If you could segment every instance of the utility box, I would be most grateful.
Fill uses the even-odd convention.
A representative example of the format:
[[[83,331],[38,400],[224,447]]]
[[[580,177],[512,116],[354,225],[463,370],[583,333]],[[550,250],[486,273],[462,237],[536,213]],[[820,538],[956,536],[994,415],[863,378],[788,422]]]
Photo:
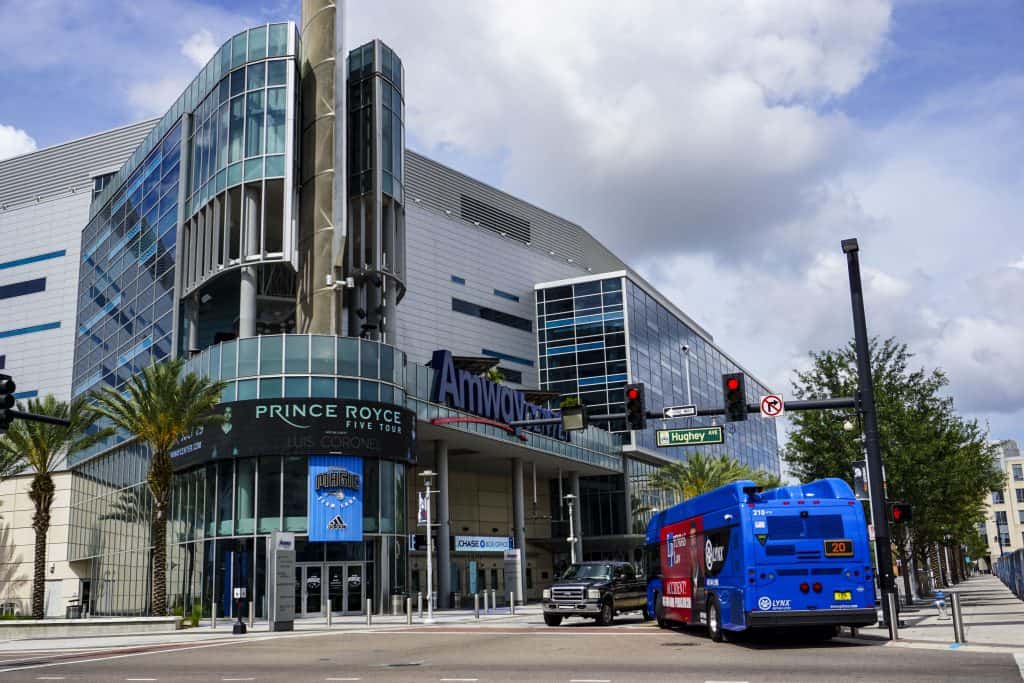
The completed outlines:
[[[268,577],[268,616],[271,631],[290,631],[294,629],[295,592],[295,542],[293,533],[283,532],[274,532],[267,537]]]
[[[506,597],[510,594],[514,594],[514,598],[517,603],[524,603],[523,576],[523,568],[522,551],[518,548],[504,550],[504,592],[502,597]]]

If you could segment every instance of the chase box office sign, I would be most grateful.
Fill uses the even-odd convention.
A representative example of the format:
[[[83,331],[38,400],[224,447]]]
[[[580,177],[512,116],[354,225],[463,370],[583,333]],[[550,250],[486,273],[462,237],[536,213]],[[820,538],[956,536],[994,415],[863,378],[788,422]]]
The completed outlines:
[[[309,490],[308,511],[310,541],[361,541],[363,537],[363,459],[357,456],[319,455],[310,457],[308,463],[308,486]]]
[[[266,455],[309,455],[337,453],[415,463],[415,414],[395,405],[375,402],[304,398],[237,401],[218,405],[213,412],[224,417],[222,422],[201,427],[180,441],[171,454],[177,469],[214,459]]]

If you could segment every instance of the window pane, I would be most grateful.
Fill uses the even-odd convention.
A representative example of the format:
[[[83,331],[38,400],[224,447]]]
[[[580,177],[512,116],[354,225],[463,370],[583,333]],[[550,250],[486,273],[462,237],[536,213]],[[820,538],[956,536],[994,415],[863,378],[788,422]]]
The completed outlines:
[[[286,346],[285,369],[285,373],[298,373],[307,374],[309,371],[309,337],[302,335],[293,335],[286,337]]]
[[[307,489],[307,459],[303,456],[290,456],[285,459],[284,466],[284,490],[291,492],[302,492],[298,495],[288,495],[284,497],[284,526],[286,531],[305,531],[307,524],[306,515],[307,499],[305,493]]]
[[[259,91],[247,94],[246,157],[256,156],[262,154],[263,146],[264,106],[263,92]]]
[[[217,489],[218,493],[217,502],[217,527],[218,535],[232,535],[233,483],[232,476],[233,460],[219,462],[217,469]]]
[[[264,456],[259,459],[259,532],[264,533],[281,529],[280,509],[281,499],[280,495],[281,477],[281,458],[277,456]]]
[[[258,348],[258,338],[249,338],[240,340],[239,345],[239,359],[238,372],[240,377],[252,376],[258,374],[257,366]]]
[[[267,63],[267,84],[272,86],[275,85],[284,85],[286,82],[287,66],[287,62],[283,60],[273,61]]]
[[[332,398],[335,396],[335,379],[331,377],[312,377],[311,384],[310,397]]]
[[[238,381],[238,385],[237,398],[239,401],[244,400],[249,400],[257,398],[256,392],[257,390],[257,380],[252,379]]]
[[[259,380],[260,382],[259,394],[260,398],[279,398],[282,396],[281,381],[281,377],[275,377],[271,378],[263,378]]]
[[[363,341],[361,344],[360,377],[378,379],[378,360],[379,346],[375,342]]]
[[[309,378],[304,376],[302,377],[289,377],[285,378],[285,397],[292,398],[304,398],[309,396]]]
[[[260,360],[260,374],[266,375],[271,374],[277,374],[281,373],[282,363],[283,337],[279,336],[260,336],[261,343]]]
[[[252,28],[249,32],[248,59],[251,61],[265,58],[266,54],[266,49],[267,27]]]
[[[280,56],[286,54],[287,48],[287,24],[275,24],[270,26],[269,45],[268,56]]]
[[[230,131],[228,157],[230,163],[234,163],[242,158],[242,154],[244,115],[244,101],[242,97],[237,97],[230,102]]]
[[[246,57],[246,33],[243,32],[233,37],[232,42],[232,57],[231,64],[232,68],[239,66],[245,63]]]
[[[260,89],[263,88],[265,81],[265,63],[261,63],[250,65],[247,69],[247,81],[246,86],[248,90]]]
[[[312,336],[311,341],[312,356],[311,363],[311,371],[315,373],[334,374],[334,366],[335,338],[324,336]]]
[[[279,154],[284,152],[285,123],[286,111],[286,88],[274,88],[267,90],[267,154]]]
[[[338,374],[345,376],[358,376],[358,346],[359,340],[352,338],[340,338],[337,343],[338,369]]]
[[[237,460],[236,505],[236,533],[242,534],[254,532],[255,502],[255,478],[256,460],[252,458]]]

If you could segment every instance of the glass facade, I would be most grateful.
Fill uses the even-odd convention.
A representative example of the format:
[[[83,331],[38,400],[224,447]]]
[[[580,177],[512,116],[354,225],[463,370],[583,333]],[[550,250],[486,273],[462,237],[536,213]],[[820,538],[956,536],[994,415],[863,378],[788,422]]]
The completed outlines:
[[[721,374],[742,370],[717,347],[628,277],[619,275],[536,289],[540,388],[564,394],[577,395],[595,414],[622,412],[624,386],[629,380],[646,384],[648,411],[665,406],[687,404],[687,383],[694,403],[701,407],[721,404]],[[726,453],[753,467],[778,474],[777,439],[774,422],[751,415],[747,421],[726,424],[726,444],[701,448],[708,454]],[[653,432],[662,425],[649,420],[649,429],[632,434],[633,446],[671,457],[685,457],[681,449],[657,449]],[[769,391],[747,375],[748,403]],[[665,426],[709,426],[716,418],[692,418],[685,424],[675,420]],[[686,378],[683,345],[689,346],[690,378]],[[622,420],[609,423],[612,431],[625,432]]]
[[[400,199],[403,195],[404,111],[403,87],[404,69],[401,59],[386,45],[377,40],[350,51],[348,62],[348,139],[349,195],[362,195],[373,191],[377,134],[375,130],[374,113],[376,97],[380,97],[380,133],[381,193]]]

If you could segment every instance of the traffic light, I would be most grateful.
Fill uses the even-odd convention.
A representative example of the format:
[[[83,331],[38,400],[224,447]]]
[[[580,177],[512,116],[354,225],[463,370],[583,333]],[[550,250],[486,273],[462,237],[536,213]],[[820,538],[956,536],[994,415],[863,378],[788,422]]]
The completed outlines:
[[[912,509],[909,503],[895,502],[889,502],[887,507],[888,519],[890,523],[901,523],[910,521],[912,518]]]
[[[13,378],[5,374],[0,374],[0,433],[5,432],[13,418],[10,411],[15,405],[14,393],[16,388]]]
[[[646,418],[645,395],[644,385],[641,383],[636,384],[630,384],[625,387],[625,409],[627,426],[629,430],[642,430],[646,428]]]
[[[745,399],[744,378],[744,373],[731,373],[722,375],[724,406],[724,413],[726,421],[742,421],[747,419],[747,408]]]

